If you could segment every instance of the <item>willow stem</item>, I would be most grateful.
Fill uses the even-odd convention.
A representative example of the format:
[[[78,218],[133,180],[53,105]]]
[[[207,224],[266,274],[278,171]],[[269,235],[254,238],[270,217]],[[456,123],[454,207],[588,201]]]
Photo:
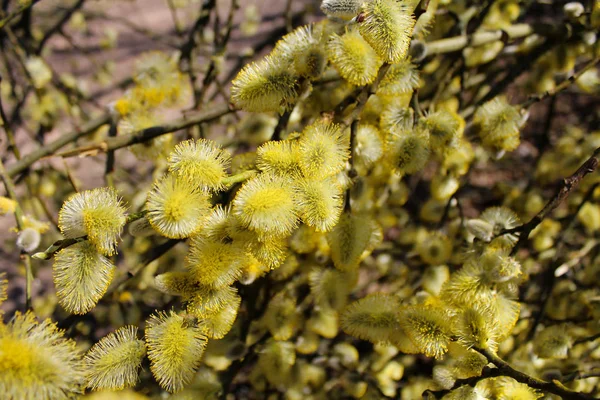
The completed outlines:
[[[249,179],[258,173],[257,172],[256,170],[247,170],[226,178],[222,180],[223,185],[227,186],[225,187],[230,187],[235,184],[243,182]]]

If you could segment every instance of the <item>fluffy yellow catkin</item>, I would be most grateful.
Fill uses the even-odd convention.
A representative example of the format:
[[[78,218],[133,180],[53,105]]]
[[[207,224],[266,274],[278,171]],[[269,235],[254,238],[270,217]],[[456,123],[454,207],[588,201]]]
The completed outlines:
[[[413,64],[409,58],[403,61],[392,65],[383,78],[380,83],[377,90],[377,95],[395,96],[407,93],[410,93],[421,86],[419,72],[415,64]]]
[[[485,103],[476,110],[473,119],[473,123],[478,131],[484,145],[498,151],[512,151],[516,149],[520,143],[520,127],[524,120],[518,107],[510,105],[504,96],[499,96]]]
[[[91,310],[105,293],[114,275],[115,267],[108,258],[99,253],[91,243],[84,241],[73,245],[61,250],[55,255],[53,267],[53,277],[59,304],[72,314],[84,314]]]
[[[156,231],[164,236],[175,239],[188,237],[194,234],[201,228],[204,218],[209,215],[210,209],[208,194],[195,187],[188,181],[170,174],[157,181],[148,195],[146,205],[148,221]]]
[[[331,249],[331,258],[336,268],[343,271],[351,271],[357,268],[363,253],[367,248],[374,230],[373,222],[368,216],[360,215],[352,215],[345,213],[341,217],[339,222],[327,235],[327,240]]]
[[[343,191],[340,185],[330,178],[322,181],[307,179],[298,180],[295,184],[295,202],[297,206],[298,212],[303,222],[307,225],[313,227],[319,232],[325,232],[331,230],[338,222],[343,206]]]
[[[344,135],[339,125],[330,123],[323,121],[317,121],[303,130],[301,137],[299,141],[300,166],[305,177],[311,179],[316,179],[320,180],[336,174],[344,169],[346,163],[349,157],[349,135]]]
[[[169,392],[175,392],[179,391],[192,380],[200,364],[207,342],[206,337],[201,329],[197,327],[193,321],[188,320],[172,311],[168,312],[160,312],[150,317],[147,321],[145,334],[148,351],[148,357],[151,362],[151,370],[158,383]]]
[[[361,10],[363,14],[363,20],[359,24],[360,33],[364,38],[384,61],[390,63],[397,63],[406,58],[410,44],[413,28],[415,24],[415,20],[410,11],[399,2],[395,0],[371,0],[363,3]]]
[[[99,390],[103,389],[116,390],[134,386],[138,379],[138,371],[146,352],[146,347],[144,342],[137,339],[137,327],[131,326],[124,326],[104,337],[91,348],[84,357],[84,364],[86,368],[86,375],[87,387],[93,390]]]
[[[169,171],[175,175],[180,179],[186,181],[192,185],[204,190],[220,190],[224,188],[223,179],[227,177],[226,171],[231,162],[231,155],[214,142],[204,139],[187,140],[178,144],[169,156]]]
[[[393,333],[399,327],[398,322],[398,312],[400,305],[400,299],[392,295],[376,293],[354,302],[345,308],[341,316],[341,325],[343,330],[347,333],[353,336],[376,343],[387,341]]]
[[[258,176],[247,181],[238,192],[233,202],[233,212],[245,227],[264,235],[284,236],[290,234],[297,225],[297,215],[293,192],[290,179],[267,173],[263,173]]]
[[[298,95],[297,82],[297,78],[292,70],[290,71],[289,64],[280,59],[267,56],[261,61],[246,65],[238,74],[232,82],[231,95],[231,100],[235,106],[247,111],[254,112],[261,112],[278,111],[282,108],[287,108],[294,103]]]
[[[61,400],[75,397],[81,390],[81,386],[84,382],[84,372],[81,366],[81,355],[77,349],[74,341],[64,338],[64,332],[57,329],[56,324],[48,320],[41,322],[36,321],[35,316],[29,312],[25,314],[17,312],[8,324],[0,323],[0,391],[2,398],[11,399],[36,400]]]
[[[273,173],[277,175],[286,175],[299,176],[301,173],[299,162],[299,147],[297,141],[285,140],[281,141],[268,141],[257,149],[256,165],[261,171]]]
[[[186,259],[186,263],[191,276],[195,280],[202,285],[207,286],[211,286],[218,289],[233,284],[241,275],[241,269],[245,256],[245,249],[237,243],[225,243],[220,241],[216,241],[200,237],[196,237],[191,241],[190,251]]]
[[[240,298],[235,287],[231,286],[216,289],[216,288],[209,286],[198,286],[193,296],[189,300],[187,304],[187,311],[195,316],[199,319],[204,319],[221,311],[228,306],[229,306],[238,302]]]
[[[271,54],[274,58],[282,58],[288,60],[293,66],[297,74],[303,77],[314,79],[318,77],[324,70],[326,62],[326,55],[323,47],[320,43],[323,35],[323,24],[307,25],[299,27],[290,33],[282,37],[277,43]]]
[[[241,297],[237,296],[230,297],[220,310],[209,314],[199,320],[199,326],[207,336],[208,338],[217,339],[222,339],[231,330],[236,319],[241,302]]]
[[[399,319],[402,330],[422,353],[429,357],[441,358],[447,352],[451,337],[451,320],[445,310],[441,308],[420,305],[406,307],[399,311]]]
[[[340,36],[333,34],[327,44],[328,56],[330,61],[339,73],[345,80],[354,85],[365,85],[374,81],[383,62],[376,52],[363,38],[360,34],[357,29],[351,29]]]
[[[74,194],[63,204],[59,213],[58,227],[66,238],[75,238],[87,235],[89,241],[95,245],[101,254],[110,255],[116,253],[116,245],[126,221],[125,212],[126,210],[116,192],[113,188],[99,188]]]

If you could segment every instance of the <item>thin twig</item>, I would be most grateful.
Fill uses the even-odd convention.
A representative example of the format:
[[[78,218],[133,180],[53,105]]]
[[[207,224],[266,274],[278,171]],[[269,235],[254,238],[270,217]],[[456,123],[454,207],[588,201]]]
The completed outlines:
[[[196,108],[202,103],[208,89],[211,84],[218,74],[216,57],[221,56],[229,41],[234,24],[233,23],[233,19],[235,12],[239,7],[239,0],[232,0],[226,24],[225,31],[222,37],[216,36],[215,38],[217,42],[215,45],[215,49],[200,89],[195,95],[195,101],[194,108]]]
[[[584,177],[596,170],[600,161],[600,148],[597,148],[589,158],[570,176],[564,179],[555,194],[539,213],[534,216],[531,220],[526,223],[511,229],[506,230],[500,233],[500,235],[515,233],[519,233],[519,237],[518,241],[514,247],[512,252],[513,256],[518,250],[527,240],[531,232],[550,214],[562,203],[579,184]]]
[[[42,0],[32,0],[29,2],[23,2],[18,6],[10,13],[6,16],[0,20],[0,29],[1,29],[13,19],[24,12],[29,9],[35,4]]]
[[[575,211],[569,216],[569,220],[554,243],[556,250],[551,262],[543,274],[541,287],[542,289],[540,296],[540,308],[536,314],[532,325],[527,336],[528,341],[533,339],[538,326],[544,315],[552,292],[556,282],[556,270],[561,265],[560,258],[565,246],[565,239],[567,234],[571,231],[579,213],[582,208],[592,197],[595,190],[599,185],[595,183],[587,192]]]
[[[70,157],[82,155],[94,155],[101,152],[106,152],[119,149],[130,146],[135,144],[144,143],[164,134],[170,133],[196,125],[205,122],[209,122],[219,118],[233,111],[228,104],[219,104],[212,107],[208,107],[203,111],[196,114],[190,117],[185,117],[160,125],[151,127],[137,131],[130,135],[119,136],[111,138],[107,138],[99,142],[83,146],[56,154],[59,156],[66,157]]]
[[[570,76],[554,88],[543,93],[530,96],[528,100],[521,104],[520,108],[527,108],[534,104],[543,100],[549,97],[553,97],[558,93],[570,86],[573,83],[587,71],[596,65],[600,60],[600,56],[593,59],[587,63],[577,72]]]
[[[36,162],[44,157],[52,154],[59,149],[74,141],[95,131],[100,127],[106,124],[110,121],[110,116],[107,114],[87,123],[79,129],[73,131],[62,135],[55,140],[24,156],[18,161],[7,168],[8,175],[12,177],[24,171]]]
[[[537,389],[560,396],[565,400],[590,400],[595,398],[585,393],[577,392],[567,388],[558,381],[547,382],[533,377],[511,367],[508,363],[492,352],[486,349],[473,348],[487,358],[489,362],[493,363],[500,371],[501,375],[508,376],[535,389]]]
[[[85,0],[78,0],[75,4],[65,11],[59,20],[45,32],[42,38],[39,42],[35,51],[36,54],[41,54],[42,51],[45,45],[52,36],[60,31],[65,24],[69,21],[72,15],[84,5]]]

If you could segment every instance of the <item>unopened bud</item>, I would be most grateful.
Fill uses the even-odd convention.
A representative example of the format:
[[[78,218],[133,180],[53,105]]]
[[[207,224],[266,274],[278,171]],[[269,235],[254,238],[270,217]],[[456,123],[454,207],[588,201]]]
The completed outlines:
[[[27,253],[33,252],[39,245],[41,241],[41,234],[36,230],[32,228],[27,228],[21,231],[20,231],[16,242],[17,246],[23,251]]]

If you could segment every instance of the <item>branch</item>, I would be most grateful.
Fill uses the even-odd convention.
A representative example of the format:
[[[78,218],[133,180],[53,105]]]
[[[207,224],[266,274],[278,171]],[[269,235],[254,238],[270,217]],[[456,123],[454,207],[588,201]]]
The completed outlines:
[[[590,342],[594,341],[600,338],[600,333],[598,333],[596,334],[591,336],[578,339],[573,342],[573,346]]]
[[[13,19],[30,8],[35,4],[41,0],[33,0],[29,2],[22,4],[19,6],[5,17],[0,20],[0,29],[1,29]]]
[[[593,372],[589,372],[577,371],[565,376],[562,381],[565,382],[570,382],[576,380],[585,379],[593,377],[600,377],[600,371]]]
[[[595,398],[585,393],[577,392],[567,388],[558,381],[554,379],[552,382],[548,382],[535,378],[513,368],[505,361],[487,349],[473,348],[487,358],[489,362],[494,364],[502,375],[508,376],[535,389],[537,389],[560,396],[565,400],[590,400]]]
[[[565,89],[573,83],[582,75],[587,71],[596,65],[600,60],[600,56],[593,59],[586,64],[580,70],[569,77],[562,82],[553,89],[540,94],[530,96],[528,100],[523,103],[520,107],[522,108],[526,108],[549,97],[553,97],[558,93]]]
[[[113,151],[125,147],[149,141],[159,136],[170,133],[196,125],[205,122],[209,122],[219,118],[233,111],[233,109],[227,104],[218,104],[194,115],[190,117],[185,117],[160,125],[151,127],[137,131],[131,135],[112,137],[107,138],[99,142],[83,146],[57,154],[57,156],[70,157],[81,155],[95,155],[100,152],[104,152]]]
[[[597,148],[591,156],[578,168],[576,172],[562,181],[561,185],[551,200],[545,205],[543,209],[528,222],[517,227],[503,231],[500,235],[515,233],[519,233],[519,237],[518,241],[514,247],[512,252],[513,256],[518,250],[527,240],[532,230],[536,228],[539,224],[561,204],[579,184],[584,177],[596,170],[600,161],[600,148]]]
[[[428,389],[423,394],[423,399],[428,398],[424,395],[433,395],[435,399],[440,398],[454,390],[464,385],[475,386],[475,384],[481,380],[493,377],[497,377],[502,375],[500,370],[497,368],[492,368],[485,366],[481,374],[482,375],[464,379],[459,379],[455,380],[454,384],[451,389],[436,390],[436,391]]]
[[[62,135],[54,141],[28,154],[7,168],[8,175],[12,177],[24,171],[36,162],[42,158],[52,154],[59,149],[70,143],[75,141],[81,137],[85,136],[93,132],[110,121],[109,115],[105,115],[89,122],[79,129],[69,133]]]
[[[61,18],[50,28],[45,32],[36,49],[35,53],[40,55],[48,40],[56,33],[60,31],[65,24],[69,21],[72,15],[84,5],[84,0],[77,0],[77,2],[63,14]]]
[[[63,249],[73,245],[87,240],[87,236],[88,235],[74,238],[64,239],[56,241],[43,252],[39,252],[32,255],[33,258],[41,260],[47,260],[51,258],[58,252]],[[147,211],[140,211],[140,212],[129,214],[126,219],[126,224],[142,218],[146,215]]]
[[[590,187],[582,200],[579,204],[576,211],[569,216],[569,220],[557,239],[554,245],[556,249],[555,253],[549,266],[544,272],[542,280],[540,299],[540,308],[535,316],[533,323],[528,333],[527,338],[528,341],[532,340],[535,334],[536,330],[544,315],[552,292],[555,285],[558,274],[556,272],[561,265],[560,256],[565,246],[565,240],[567,233],[571,230],[575,223],[577,216],[584,205],[592,198],[595,191],[599,184],[595,184]]]
[[[515,39],[524,37],[535,33],[535,29],[532,25],[523,23],[509,26],[503,30],[485,31],[477,32],[471,35],[464,35],[432,41],[426,44],[427,54],[432,55],[448,53],[460,51],[469,46],[476,47],[491,43],[502,39],[505,34],[511,39]]]
[[[16,204],[14,213],[17,227],[19,231],[23,231],[23,216],[22,209],[18,200],[15,187],[13,182],[5,168],[1,158],[0,159],[0,176],[2,179],[8,195]],[[33,278],[33,272],[32,272],[30,256],[26,253],[22,251],[21,256],[25,266],[26,281],[25,288],[25,310],[27,311],[31,309],[31,292],[32,294],[31,286]]]
[[[87,240],[87,235],[82,237],[75,238],[69,239],[64,239],[56,241],[43,252],[38,252],[32,255],[32,258],[43,260],[49,260],[55,254],[61,250],[68,247],[73,245]]]
[[[232,0],[226,24],[225,31],[221,37],[216,35],[215,40],[215,48],[206,73],[203,80],[201,88],[197,91],[194,87],[195,100],[194,108],[197,108],[202,102],[210,85],[216,77],[218,73],[217,65],[215,56],[219,56],[225,49],[229,41],[233,27],[233,19],[236,11],[239,7],[239,0]],[[216,33],[220,30],[216,29],[215,28]]]

